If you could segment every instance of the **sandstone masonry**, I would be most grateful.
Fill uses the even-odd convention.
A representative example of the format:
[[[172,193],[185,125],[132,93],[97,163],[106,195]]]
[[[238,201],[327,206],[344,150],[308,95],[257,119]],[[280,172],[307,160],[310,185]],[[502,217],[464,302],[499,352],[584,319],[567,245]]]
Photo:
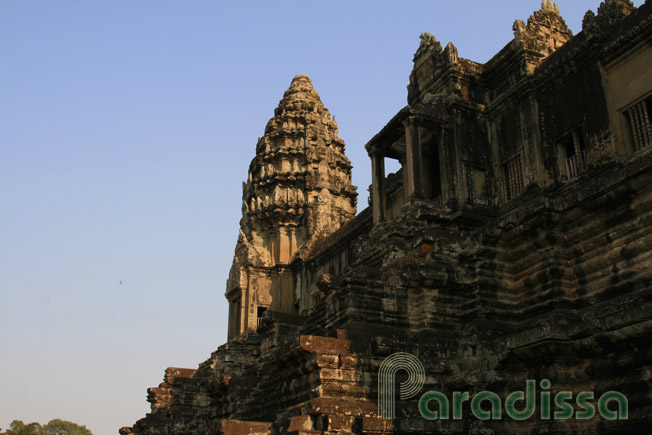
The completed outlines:
[[[484,65],[459,57],[453,43],[443,47],[432,34],[422,33],[408,87],[407,103],[366,146],[372,165],[371,205],[355,216],[356,192],[350,181],[350,166],[335,124],[305,75],[295,77],[258,144],[243,191],[243,218],[226,294],[230,304],[229,339],[195,370],[168,368],[161,386],[149,390],[150,413],[120,434],[246,434],[589,433],[647,433],[652,425],[652,6],[650,0],[637,9],[627,0],[608,0],[584,17],[582,32],[573,37],[555,5],[548,0],[525,22],[516,20],[513,40]],[[396,418],[386,420],[378,415],[378,369],[383,360],[397,351],[413,354],[425,365],[426,379],[422,392],[491,391],[502,397],[524,388],[526,379],[550,379],[551,393],[593,391],[596,397],[613,389],[628,398],[629,419],[545,419],[538,413],[526,420],[478,420],[466,406],[461,419],[426,420],[418,412],[417,399],[396,400]],[[402,167],[396,174],[385,174],[385,160],[397,159]]]

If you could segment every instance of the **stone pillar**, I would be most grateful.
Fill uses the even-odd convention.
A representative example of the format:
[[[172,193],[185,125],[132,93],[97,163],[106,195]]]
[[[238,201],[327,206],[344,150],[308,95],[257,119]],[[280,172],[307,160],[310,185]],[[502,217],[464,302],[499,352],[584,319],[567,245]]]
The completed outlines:
[[[408,183],[406,187],[406,196],[408,200],[415,197],[420,198],[424,197],[422,162],[422,153],[419,132],[419,126],[414,116],[409,116],[403,123],[405,131],[406,147],[407,173],[407,179]]]
[[[295,227],[288,227],[289,246],[290,248],[290,255],[289,257],[291,262],[293,256],[297,250],[297,244],[296,240]]]
[[[276,311],[283,311],[283,284],[282,280],[283,268],[277,266],[276,275],[277,290],[275,295],[277,300],[276,299],[277,306]]]
[[[228,334],[227,336],[228,340],[229,340],[236,335],[235,326],[235,305],[233,301],[229,300],[229,305],[228,326]]]
[[[242,297],[237,301],[235,302],[234,309],[234,336],[240,335],[244,329],[242,324],[244,317],[243,312],[243,308],[244,304],[242,302]]]
[[[374,152],[371,156],[372,164],[372,192],[373,220],[376,223],[384,221],[386,216],[386,198],[385,179],[384,156],[378,152]]]
[[[258,286],[256,274],[251,270],[247,270],[247,287],[242,296],[243,306],[242,305],[241,333],[248,330],[255,330],[256,326],[255,312],[256,300],[257,293],[254,289],[254,282],[256,285],[256,289]]]
[[[229,302],[228,332],[228,339],[230,339],[241,334],[243,330],[242,323],[243,316],[242,309],[242,293],[240,289],[238,289],[231,292],[227,298]]]

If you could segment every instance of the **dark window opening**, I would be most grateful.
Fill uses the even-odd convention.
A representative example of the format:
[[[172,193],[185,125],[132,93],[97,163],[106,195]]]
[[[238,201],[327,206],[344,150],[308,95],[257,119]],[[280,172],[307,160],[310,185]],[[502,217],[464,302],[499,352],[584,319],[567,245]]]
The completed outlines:
[[[652,111],[652,97],[650,97],[631,107],[625,111],[625,115],[628,121],[629,129],[635,152],[652,145],[652,125],[650,112]]]
[[[503,164],[504,186],[505,199],[510,200],[520,195],[524,188],[524,183],[523,168],[521,154],[518,154],[513,157]]]
[[[269,308],[260,306],[258,307],[257,308],[257,325],[259,329],[262,325],[262,318],[264,314],[267,310]]]
[[[438,148],[433,142],[425,147],[424,158],[425,165],[424,172],[425,194],[428,199],[432,199],[436,205],[442,205],[442,193],[441,170]]]
[[[467,188],[467,202],[486,205],[488,204],[488,188],[487,184],[486,171],[471,164],[465,164]]]
[[[562,158],[560,162],[562,174],[566,175],[568,179],[572,179],[576,178],[587,169],[587,155],[584,143],[582,131],[580,126],[558,139],[558,148]]]

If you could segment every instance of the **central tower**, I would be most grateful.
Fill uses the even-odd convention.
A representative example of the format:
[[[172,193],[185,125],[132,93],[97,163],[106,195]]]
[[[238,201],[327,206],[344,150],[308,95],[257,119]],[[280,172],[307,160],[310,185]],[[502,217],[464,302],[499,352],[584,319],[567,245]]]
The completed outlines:
[[[296,312],[297,301],[295,296],[290,265],[297,253],[309,250],[316,241],[330,234],[356,214],[356,187],[351,185],[351,164],[344,151],[344,141],[338,137],[337,124],[323,105],[308,76],[298,75],[293,80],[266,127],[264,136],[258,140],[255,156],[250,164],[247,182],[243,184],[242,219],[232,267],[228,278],[226,296],[229,301],[229,339],[256,328],[260,317],[267,309],[290,313]]]

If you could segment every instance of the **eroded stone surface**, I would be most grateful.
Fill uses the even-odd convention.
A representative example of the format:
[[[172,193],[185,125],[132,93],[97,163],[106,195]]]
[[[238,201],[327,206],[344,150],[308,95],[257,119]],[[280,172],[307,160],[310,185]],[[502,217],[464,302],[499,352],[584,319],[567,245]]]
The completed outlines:
[[[227,285],[227,297],[230,303],[229,326],[229,338],[257,328],[263,312],[269,310],[293,313],[302,307],[295,307],[295,298],[292,290],[290,264],[294,257],[302,251],[307,252],[319,240],[336,230],[355,215],[357,194],[355,186],[351,186],[351,163],[344,153],[344,142],[337,136],[337,124],[322,103],[309,78],[303,74],[294,78],[275,111],[256,147],[256,155],[249,166],[248,181],[243,186],[243,196],[241,228]]]
[[[318,191],[310,182],[265,181],[259,170],[269,161],[271,137],[287,137],[285,120],[310,118],[330,132],[335,161],[346,163],[324,113],[302,110],[317,101],[306,77],[296,77],[258,146],[251,177],[245,188],[242,228],[228,289],[245,288],[241,272],[255,265],[266,273],[280,264],[287,273],[280,289],[299,310],[269,308],[256,326],[242,329],[195,370],[168,369],[164,383],[150,391],[151,413],[121,434],[198,434],[583,433],[646,433],[652,425],[652,142],[646,142],[652,91],[652,4],[635,8],[626,0],[603,2],[594,18],[586,18],[585,31],[572,38],[555,5],[546,0],[527,22],[516,22],[514,40],[484,65],[461,58],[451,43],[444,50],[431,34],[422,35],[410,81],[408,104],[367,145],[374,169],[371,206],[353,218],[351,187],[328,162],[332,206],[319,208]],[[622,392],[629,400],[629,419],[609,421],[597,414],[591,419],[545,420],[538,412],[528,420],[479,420],[464,406],[462,419],[426,420],[418,413],[417,398],[396,402],[396,419],[382,419],[378,412],[378,368],[385,358],[398,351],[413,354],[425,365],[426,381],[422,391],[463,392],[493,391],[504,399],[512,391],[524,390],[526,379],[549,379],[551,393],[594,391],[596,398],[610,389]],[[287,228],[300,228],[306,229],[289,258],[274,257],[279,250],[259,249]],[[278,207],[257,199],[274,195],[275,184],[304,194],[303,214],[314,218],[301,220],[293,195],[277,197]],[[384,158],[398,159],[403,167],[397,174],[384,175]],[[334,214],[342,217],[332,226],[318,224],[322,217]],[[284,153],[298,144],[284,138]],[[312,151],[330,149],[319,144]]]

